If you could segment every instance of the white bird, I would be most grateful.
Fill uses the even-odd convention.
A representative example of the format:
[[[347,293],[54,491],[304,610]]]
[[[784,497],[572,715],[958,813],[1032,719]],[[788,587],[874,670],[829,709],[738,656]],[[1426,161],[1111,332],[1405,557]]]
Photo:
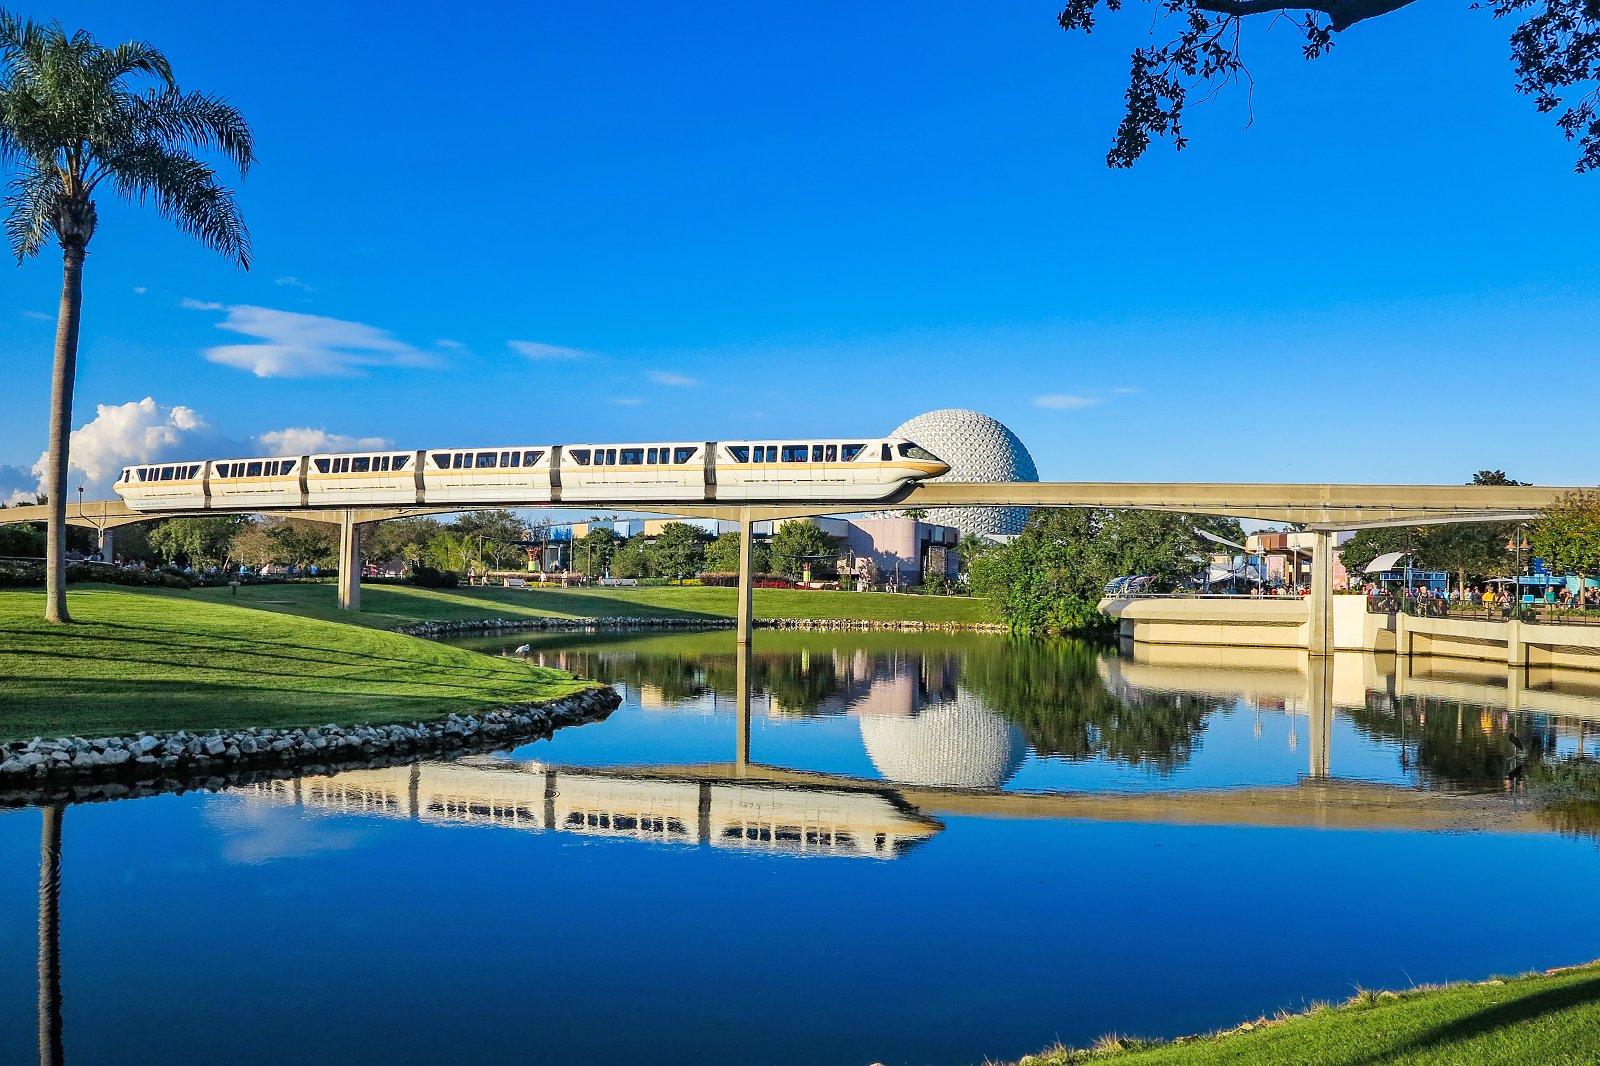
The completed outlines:
[[[526,643],[516,648],[514,654],[521,656],[525,656],[531,654],[531,645]]]

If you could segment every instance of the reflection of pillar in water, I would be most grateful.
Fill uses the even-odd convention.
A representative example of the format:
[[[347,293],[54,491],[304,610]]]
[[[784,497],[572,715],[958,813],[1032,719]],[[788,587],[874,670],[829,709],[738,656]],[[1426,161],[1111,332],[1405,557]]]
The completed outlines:
[[[420,763],[413,763],[410,768],[407,792],[409,815],[412,820],[417,820],[419,816],[419,801]]]
[[[1325,779],[1330,775],[1330,742],[1332,722],[1332,690],[1333,674],[1330,660],[1326,657],[1313,655],[1308,658],[1307,699],[1311,746],[1309,771],[1312,778]]]
[[[64,1061],[62,1007],[59,950],[59,912],[62,806],[54,805],[42,809],[38,914],[38,1049],[41,1066],[59,1066]]]
[[[736,764],[741,773],[749,765],[751,720],[750,695],[750,645],[746,643],[736,644],[736,696],[737,718]]]

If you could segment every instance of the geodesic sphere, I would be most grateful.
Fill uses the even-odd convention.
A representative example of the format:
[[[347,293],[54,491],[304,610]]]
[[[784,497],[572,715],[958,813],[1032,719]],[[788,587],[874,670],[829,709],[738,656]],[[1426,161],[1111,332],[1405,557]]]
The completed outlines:
[[[950,472],[932,480],[936,482],[1037,482],[1039,478],[1033,459],[1022,441],[1002,423],[978,412],[961,409],[942,409],[916,416],[893,430],[890,436],[906,438],[923,447],[951,466]],[[926,522],[958,528],[962,533],[1014,535],[1021,532],[1029,509],[1021,507],[952,507],[930,509]]]
[[[960,688],[956,698],[922,707],[915,715],[904,717],[880,716],[862,717],[858,723],[868,756],[884,779],[900,784],[977,789],[999,789],[1014,776],[1027,756],[1027,744],[1019,728],[989,710],[980,699]]]

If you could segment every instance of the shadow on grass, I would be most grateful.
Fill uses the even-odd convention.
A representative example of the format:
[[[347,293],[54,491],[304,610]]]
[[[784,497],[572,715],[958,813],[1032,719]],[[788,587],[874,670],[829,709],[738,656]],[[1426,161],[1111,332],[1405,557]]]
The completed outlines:
[[[1349,1060],[1349,1066],[1376,1066],[1381,1063],[1405,1062],[1422,1053],[1443,1051],[1505,1028],[1529,1024],[1542,1018],[1581,1006],[1600,1004],[1600,973],[1573,983],[1514,998],[1431,1028],[1398,1045],[1359,1059]],[[1560,1061],[1590,1061],[1584,1057],[1595,1049],[1569,1048],[1548,1048],[1552,1054],[1574,1056]],[[1553,1058],[1544,1061],[1559,1061]]]

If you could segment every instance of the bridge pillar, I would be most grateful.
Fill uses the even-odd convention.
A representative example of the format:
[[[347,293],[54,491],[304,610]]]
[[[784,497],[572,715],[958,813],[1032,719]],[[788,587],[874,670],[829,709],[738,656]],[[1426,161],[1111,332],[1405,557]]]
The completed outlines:
[[[340,544],[338,562],[338,606],[342,609],[356,611],[361,610],[361,524],[355,521],[355,513],[349,509],[339,512]]]
[[[739,776],[744,776],[748,768],[750,759],[751,720],[749,667],[751,649],[747,641],[736,646],[736,701],[737,715],[736,768]]]
[[[1394,616],[1395,636],[1395,654],[1402,659],[1409,659],[1414,653],[1414,635],[1406,614],[1402,611],[1396,611]]]
[[[736,644],[746,649],[750,643],[753,619],[753,510],[747,506],[740,509],[740,548],[736,634]]]
[[[1309,773],[1312,778],[1320,780],[1330,777],[1330,746],[1333,715],[1333,668],[1330,658],[1312,655],[1308,660],[1307,687],[1307,703],[1310,731],[1310,758]]]
[[[1516,670],[1525,670],[1528,665],[1527,644],[1524,638],[1523,622],[1514,618],[1506,621],[1507,667]]]
[[[1309,599],[1308,653],[1314,657],[1327,657],[1333,652],[1332,574],[1333,570],[1334,535],[1331,531],[1316,530],[1312,564],[1313,568],[1311,592]]]
[[[101,528],[98,532],[98,541],[97,548],[102,560],[109,563],[113,561],[113,530],[109,528]]]

